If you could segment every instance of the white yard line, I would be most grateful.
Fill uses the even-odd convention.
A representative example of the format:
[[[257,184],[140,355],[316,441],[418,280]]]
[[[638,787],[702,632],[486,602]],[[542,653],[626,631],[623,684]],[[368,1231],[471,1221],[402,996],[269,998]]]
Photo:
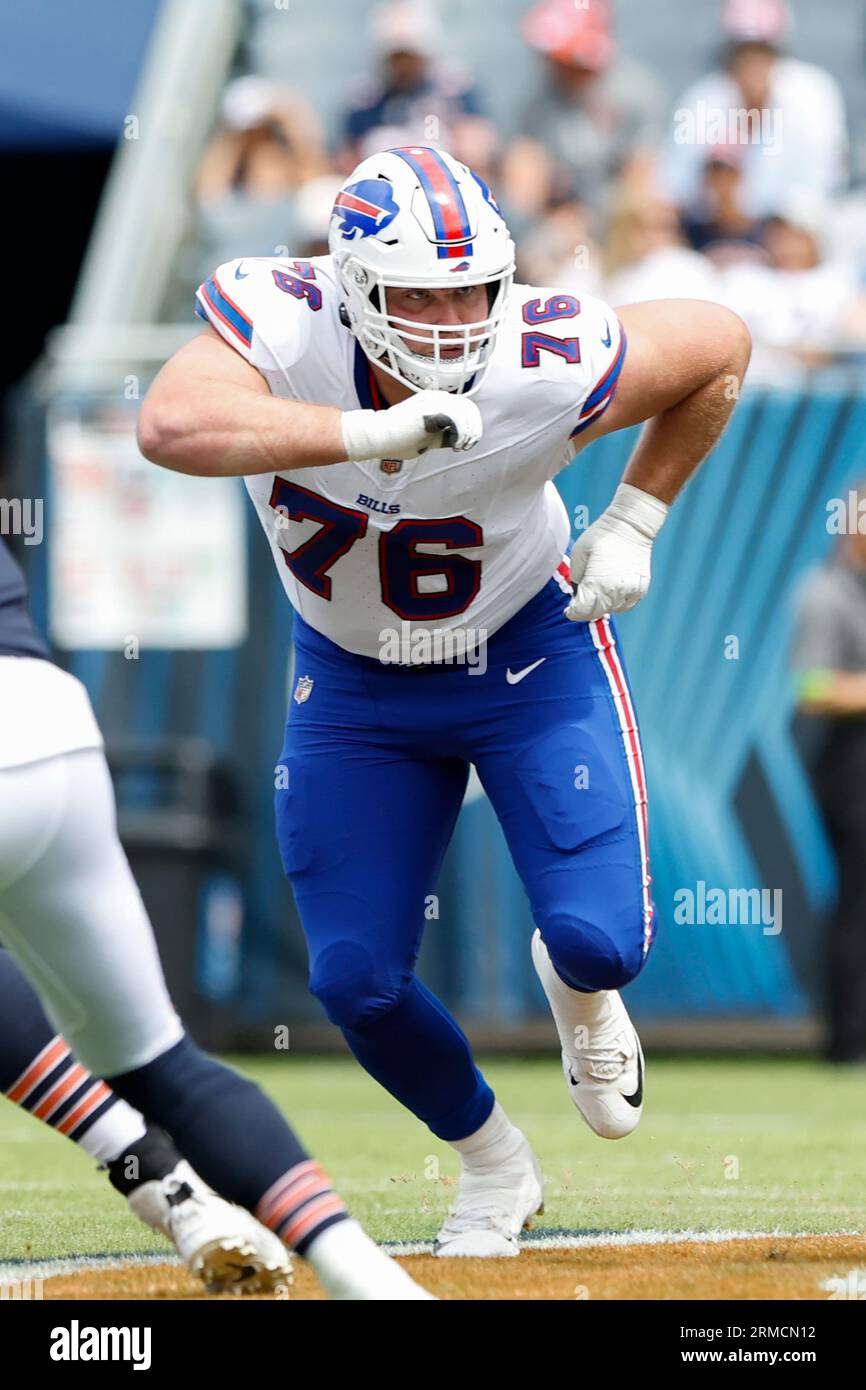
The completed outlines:
[[[22,1262],[0,1263],[0,1286],[6,1281],[22,1281],[34,1278],[49,1278],[99,1270],[123,1270],[135,1267],[142,1267],[167,1264],[180,1265],[178,1257],[169,1250],[164,1253],[128,1254],[96,1254]]]
[[[598,1232],[587,1234],[565,1231],[547,1234],[541,1232],[523,1237],[524,1248],[574,1250],[603,1247],[627,1247],[681,1243],[723,1243],[738,1240],[788,1239],[794,1240],[862,1235],[862,1232],[790,1232],[779,1229],[762,1232],[718,1229],[707,1231],[692,1230],[662,1231],[648,1229],[623,1232]],[[99,1270],[117,1270],[166,1264],[180,1265],[178,1258],[169,1251],[162,1253],[132,1254],[98,1254],[15,1263],[0,1263],[0,1282],[40,1277],[47,1278]],[[390,1255],[410,1256],[430,1253],[432,1242],[411,1242],[389,1241],[382,1244]]]
[[[826,1233],[785,1231],[780,1229],[762,1232],[717,1229],[708,1231],[689,1230],[678,1231],[639,1230],[623,1232],[597,1232],[585,1234],[566,1231],[525,1235],[522,1239],[522,1247],[534,1249],[579,1249],[605,1247],[624,1247],[667,1244],[684,1242],[699,1243],[720,1243],[738,1240],[791,1239],[819,1238],[823,1235],[844,1236],[863,1234],[855,1231]],[[414,1242],[384,1242],[384,1248],[392,1255],[411,1255],[429,1253],[430,1243]]]

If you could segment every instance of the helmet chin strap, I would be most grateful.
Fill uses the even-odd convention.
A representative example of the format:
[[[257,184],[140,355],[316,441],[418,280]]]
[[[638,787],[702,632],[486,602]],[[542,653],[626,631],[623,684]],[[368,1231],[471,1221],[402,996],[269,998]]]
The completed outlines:
[[[478,360],[483,344],[475,352],[466,354],[450,359],[449,364],[464,371],[469,370],[470,374],[467,383],[473,379],[478,367]],[[407,348],[408,353],[418,362],[418,374],[423,376],[424,364],[432,363],[433,359],[426,357]],[[433,389],[451,390],[455,393],[459,393],[459,388],[439,385]],[[412,369],[411,364],[403,369],[408,377]],[[390,354],[386,354],[391,362],[393,367],[393,359],[391,359]]]

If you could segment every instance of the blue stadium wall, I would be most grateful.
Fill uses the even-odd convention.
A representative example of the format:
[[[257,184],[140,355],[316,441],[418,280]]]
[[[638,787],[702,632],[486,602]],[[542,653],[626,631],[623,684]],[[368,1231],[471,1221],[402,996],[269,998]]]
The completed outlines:
[[[829,552],[826,505],[864,470],[866,399],[838,394],[752,394],[742,400],[727,434],[674,509],[657,545],[653,589],[638,609],[617,621],[638,708],[649,777],[652,873],[660,926],[648,966],[629,992],[637,1016],[665,1019],[773,1016],[792,1019],[812,1011],[821,989],[820,919],[833,895],[833,867],[809,785],[807,754],[794,717],[788,659],[793,593],[805,570]],[[200,737],[224,759],[237,784],[243,840],[239,862],[244,918],[241,957],[220,988],[241,1029],[279,1020],[303,1024],[324,1017],[305,989],[305,947],[289,890],[282,875],[272,829],[273,770],[280,753],[289,679],[291,614],[257,522],[248,509],[249,639],[240,649],[208,652],[143,651],[137,662],[103,651],[59,654],[89,691],[107,738],[147,742],[167,734]],[[512,1027],[545,1015],[544,1003],[529,960],[529,909],[490,806],[482,796],[464,806],[440,882],[439,916],[428,924],[420,968],[427,982],[467,1021]],[[775,936],[754,925],[678,925],[674,919],[675,892],[702,882],[715,889],[782,889],[783,927]],[[584,505],[592,518],[608,503],[634,439],[622,434],[594,444],[558,480],[570,514]],[[28,552],[35,607],[44,624],[46,601],[44,557]],[[168,923],[171,932],[196,932],[200,921]]]

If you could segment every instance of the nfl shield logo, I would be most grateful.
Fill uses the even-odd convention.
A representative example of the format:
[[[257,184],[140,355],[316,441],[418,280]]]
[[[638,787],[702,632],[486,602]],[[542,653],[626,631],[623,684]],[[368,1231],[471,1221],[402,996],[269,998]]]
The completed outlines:
[[[294,692],[294,700],[299,704],[303,703],[309,699],[313,688],[313,678],[306,676],[302,676],[298,678]]]
[[[402,467],[402,460],[394,459],[382,459],[380,463],[380,468],[383,473],[390,475],[394,474],[400,471]]]

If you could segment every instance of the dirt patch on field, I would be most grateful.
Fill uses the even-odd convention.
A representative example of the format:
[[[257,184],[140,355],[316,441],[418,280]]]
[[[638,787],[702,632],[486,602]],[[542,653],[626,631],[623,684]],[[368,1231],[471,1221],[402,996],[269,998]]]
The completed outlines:
[[[719,1242],[684,1241],[628,1246],[601,1246],[579,1249],[526,1249],[514,1260],[446,1260],[424,1255],[401,1257],[400,1263],[439,1298],[461,1300],[674,1300],[829,1299],[834,1289],[849,1299],[860,1270],[861,1288],[866,1280],[866,1236],[820,1236],[741,1239]],[[194,1299],[208,1296],[188,1272],[170,1264],[83,1271],[44,1279],[45,1299]],[[298,1260],[289,1299],[309,1300],[323,1297],[312,1271]]]

